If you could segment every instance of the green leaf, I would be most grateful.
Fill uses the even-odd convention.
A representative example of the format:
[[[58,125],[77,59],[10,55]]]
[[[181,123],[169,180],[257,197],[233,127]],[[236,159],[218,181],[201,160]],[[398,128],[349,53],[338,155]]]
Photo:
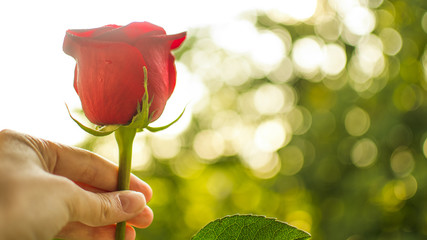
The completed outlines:
[[[218,219],[208,224],[195,235],[191,240],[260,240],[268,240],[272,239],[283,240],[306,240],[311,238],[310,234],[273,218],[267,218],[263,216],[247,215],[233,215]]]

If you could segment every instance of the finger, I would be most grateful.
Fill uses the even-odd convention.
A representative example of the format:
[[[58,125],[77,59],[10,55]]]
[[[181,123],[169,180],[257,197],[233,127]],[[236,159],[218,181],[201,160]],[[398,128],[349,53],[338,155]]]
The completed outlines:
[[[52,161],[55,166],[52,173],[63,176],[75,181],[90,185],[94,187],[108,191],[115,191],[117,184],[117,179],[118,169],[116,165],[98,155],[82,149],[58,144],[54,143],[50,143],[49,152],[49,159],[53,159],[56,161]]]
[[[126,191],[102,193],[96,193],[88,192],[76,186],[76,189],[72,192],[67,200],[70,214],[70,221],[78,221],[90,226],[104,226],[127,220],[136,217],[145,208],[146,204],[145,198],[142,193],[131,191]]]
[[[138,228],[145,228],[147,227],[152,223],[153,219],[153,213],[150,207],[146,206],[140,214],[133,218],[128,220],[127,222],[133,226],[137,227]]]
[[[86,225],[79,222],[71,222],[64,227],[57,235],[56,237],[65,239],[70,240],[96,240],[100,239],[107,240],[115,240],[115,225],[111,225],[98,227],[91,227]],[[127,225],[126,228],[126,240],[134,240],[136,235],[134,230],[131,226]]]
[[[130,218],[127,222],[133,226],[140,228],[145,228],[149,226],[152,223],[153,219],[153,213],[151,209],[147,205],[142,211],[142,212],[135,217],[131,219]],[[99,189],[94,188],[88,185],[77,183],[80,187],[88,191],[90,191],[96,193],[104,193],[106,192]]]
[[[131,173],[130,189],[129,190],[137,191],[143,193],[148,203],[151,200],[152,196],[152,192],[151,187],[144,182],[140,186],[141,182],[140,179],[135,176]],[[91,186],[91,185],[75,181],[73,182],[76,184],[84,190],[96,193],[103,193],[108,191],[106,190],[101,189]]]
[[[82,183],[107,191],[115,191],[117,186],[118,167],[116,165],[102,157],[89,151],[44,140],[32,137],[28,135],[20,134],[27,138],[32,144],[31,144],[39,154],[47,167],[47,170],[55,174],[66,177],[76,182]],[[151,199],[152,191],[149,185],[140,179],[133,175],[130,177],[130,189],[136,191],[143,193],[148,201]]]
[[[87,191],[89,191],[95,193],[104,193],[108,191],[101,189],[100,189],[87,184],[75,181],[74,182],[74,183],[83,189]]]
[[[145,228],[149,226],[152,223],[153,219],[153,213],[151,209],[147,205],[140,214],[139,214],[135,217],[127,221],[127,222],[133,226],[140,228]],[[101,190],[85,184],[77,183],[76,184],[87,191],[90,191],[96,193],[105,193],[105,191]]]

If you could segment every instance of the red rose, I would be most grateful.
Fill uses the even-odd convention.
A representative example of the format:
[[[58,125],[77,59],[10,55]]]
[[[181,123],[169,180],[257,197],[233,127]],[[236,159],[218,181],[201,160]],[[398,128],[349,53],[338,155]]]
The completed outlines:
[[[170,51],[180,46],[186,36],[185,32],[174,35],[166,35],[165,29],[147,22],[136,22],[125,26],[110,25],[93,29],[67,30],[63,46],[64,52],[74,58],[77,62],[75,70],[74,87],[81,100],[84,113],[91,122],[100,125],[129,124],[136,113],[138,102],[141,102],[144,94],[144,77],[143,66],[146,66],[148,73],[148,94],[152,103],[150,107],[150,114],[153,113],[151,121],[156,120],[162,113],[167,100],[173,92],[176,81],[176,71],[174,62],[175,58]]]

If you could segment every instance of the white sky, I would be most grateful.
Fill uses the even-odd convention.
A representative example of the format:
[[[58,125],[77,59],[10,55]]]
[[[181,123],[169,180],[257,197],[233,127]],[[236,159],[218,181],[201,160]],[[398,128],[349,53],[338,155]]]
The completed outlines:
[[[102,0],[46,1],[21,1],[7,1],[0,3],[0,20],[1,24],[0,33],[0,129],[8,128],[68,144],[75,144],[82,140],[86,134],[69,117],[65,107],[65,102],[72,108],[80,108],[80,102],[73,88],[73,79],[74,59],[63,53],[62,46],[65,30],[72,28],[91,28],[109,24],[125,25],[134,21],[148,21],[163,27],[171,34],[184,31],[191,33],[192,28],[213,24],[224,23],[236,16],[241,12],[252,8],[247,1],[199,1],[195,0],[167,1],[112,1]]]

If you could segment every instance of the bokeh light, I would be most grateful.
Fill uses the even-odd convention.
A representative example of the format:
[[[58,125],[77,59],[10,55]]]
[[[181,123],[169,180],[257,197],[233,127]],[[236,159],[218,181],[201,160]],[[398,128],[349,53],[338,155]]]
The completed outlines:
[[[323,59],[323,55],[321,43],[317,38],[309,36],[311,37],[307,37],[300,39],[296,40],[294,44],[292,54],[292,58],[296,66],[297,70],[304,76],[309,78],[317,74],[320,65]]]
[[[376,161],[378,153],[378,149],[375,143],[371,140],[367,138],[365,138],[356,142],[352,149],[351,156],[353,164],[358,167],[367,167],[371,165]]]
[[[397,198],[401,200],[405,200],[409,199],[414,196],[417,191],[418,185],[417,181],[411,174],[407,177],[402,179],[395,182],[394,191]]]
[[[350,135],[356,136],[360,136],[366,133],[368,130],[370,126],[370,118],[368,113],[362,109],[358,107],[353,107],[355,108],[350,109],[346,115],[345,118],[345,127],[347,131]]]
[[[307,212],[306,211],[298,210],[299,211],[295,211],[288,214],[286,220],[291,224],[301,229],[309,232],[311,229],[312,223],[312,219],[311,215]]]
[[[285,104],[285,99],[284,92],[278,87],[274,85],[269,84],[265,84],[257,89],[254,96],[254,104],[257,111],[261,114],[276,114],[282,111]]]
[[[343,26],[342,22],[337,19],[336,16],[331,14],[332,15],[327,15],[323,16],[315,26],[315,28],[316,34],[329,41],[336,41],[340,36],[342,32]]]
[[[261,179],[267,179],[275,177],[279,172],[281,168],[281,163],[277,153],[267,152],[255,149],[249,152],[242,156],[244,162],[250,169],[253,175]]]
[[[288,176],[297,174],[302,168],[304,164],[304,155],[300,148],[296,146],[289,146],[282,149],[279,152],[279,153],[282,160],[282,166],[281,173]]]
[[[312,117],[310,111],[309,111],[305,108],[301,106],[300,106],[293,108],[287,115],[287,121],[289,124],[291,128],[294,135],[300,135],[305,133],[310,129],[312,122]]]
[[[268,13],[271,18],[278,22],[288,23],[292,23],[306,20],[313,16],[318,6],[318,0],[302,0],[300,1],[284,1],[280,2],[274,1],[269,1],[269,4],[266,4]]]
[[[284,56],[286,50],[283,42],[278,35],[273,32],[265,30],[266,31],[258,31],[250,21],[240,20],[218,26],[213,28],[211,33],[213,41],[220,47],[249,58],[253,64],[253,67],[266,73],[267,73],[274,69],[280,63]]]
[[[427,83],[427,47],[426,47],[422,58],[422,62],[424,74],[424,78]]]
[[[290,141],[289,132],[286,127],[280,119],[274,119],[272,120],[268,120],[260,124],[256,129],[254,137],[255,145],[260,149],[267,152],[273,152],[280,148]]]
[[[388,55],[395,55],[401,50],[403,42],[402,43],[402,38],[398,32],[392,28],[384,28],[380,33],[380,37],[382,41],[384,53]]]
[[[427,158],[427,138],[423,140],[422,149],[422,151],[425,157]]]
[[[150,143],[151,149],[153,156],[159,159],[169,159],[174,157],[177,156],[181,149],[181,142],[179,138],[166,136],[155,135],[151,138],[150,139]]]
[[[331,76],[337,75],[342,72],[344,68],[346,65],[346,54],[343,48],[337,44],[328,44],[323,47],[323,51],[324,53],[322,61],[321,66],[322,71],[327,75],[333,75]]]
[[[391,155],[390,164],[391,168],[396,175],[400,177],[404,177],[408,175],[413,171],[415,164],[415,160],[412,153],[408,150],[403,148],[399,148],[394,151],[392,157]]]
[[[357,35],[365,35],[373,31],[375,26],[375,17],[373,12],[369,9],[364,7],[358,6],[357,6],[350,9],[349,8],[345,14],[344,21],[345,25],[350,32]]]
[[[224,141],[221,135],[216,132],[212,130],[205,130],[200,132],[196,135],[194,140],[193,147],[196,153],[202,158],[208,160],[213,160],[221,156],[224,151]]]
[[[421,25],[424,31],[427,33],[427,12],[425,12],[421,20]]]

